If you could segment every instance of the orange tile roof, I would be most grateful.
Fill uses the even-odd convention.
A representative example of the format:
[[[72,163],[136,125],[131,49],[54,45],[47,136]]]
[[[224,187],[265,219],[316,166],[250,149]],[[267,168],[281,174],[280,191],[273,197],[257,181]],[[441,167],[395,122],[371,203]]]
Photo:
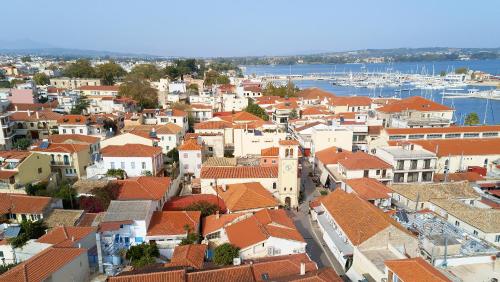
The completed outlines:
[[[279,147],[271,147],[267,148],[261,149],[261,156],[278,156],[279,154]]]
[[[194,195],[179,196],[175,196],[171,198],[164,204],[163,209],[165,211],[181,210],[185,210],[189,206],[195,203],[202,202],[207,202],[216,205],[218,205],[221,213],[226,213],[226,208],[224,202],[220,198],[215,195],[209,194],[192,194]],[[194,179],[191,183],[194,184]]]
[[[11,113],[9,117],[13,121],[44,121],[51,120],[55,121],[60,119],[60,118],[64,116],[58,113],[46,110],[42,111],[38,111],[38,118],[36,112],[30,111],[29,110],[25,112],[15,112]]]
[[[356,246],[362,243],[383,230],[392,225],[404,231],[406,230],[377,207],[359,197],[352,193],[347,193],[340,189],[336,189],[325,197],[320,201],[346,235],[352,244]]]
[[[3,214],[9,213],[18,214],[41,214],[49,207],[52,200],[50,197],[34,196],[0,193],[0,213]]]
[[[299,145],[299,142],[296,140],[280,140],[279,143],[281,145]]]
[[[216,269],[207,270],[195,272],[191,272],[187,274],[187,282],[214,282],[225,281],[250,282],[254,282],[253,274],[250,265],[241,265],[239,266],[233,266]]]
[[[482,138],[480,139],[457,139],[413,140],[408,142],[420,145],[427,150],[436,153],[438,157],[442,157],[452,155],[452,156],[467,155],[495,155],[500,154],[500,138]],[[388,144],[397,144],[394,142],[389,140]]]
[[[264,273],[269,277],[269,281],[274,281],[274,280],[299,274],[300,272],[301,263],[305,263],[305,269],[306,273],[312,272],[317,270],[316,263],[312,262],[306,254],[296,254],[292,255],[288,255],[273,257],[266,258],[261,260],[252,260],[252,268],[255,280],[256,281],[262,281]]]
[[[190,140],[187,140],[177,148],[180,151],[198,151],[202,150],[202,146],[197,143],[197,140],[193,139],[188,139]]]
[[[381,107],[376,110],[380,112],[390,113],[394,113],[406,111],[453,111],[453,109],[444,105],[437,103],[419,96],[413,96],[401,100],[396,103],[392,103]]]
[[[238,166],[236,167],[202,167],[200,178],[211,179],[239,178],[278,178],[278,167],[276,166],[267,167],[257,166]]]
[[[294,277],[289,277],[286,281],[295,282],[340,282],[344,281],[333,269],[328,267],[324,267],[324,268],[308,273],[304,275],[298,275]]]
[[[263,121],[261,118],[254,115],[250,113],[243,111],[242,111],[226,116],[220,116],[219,118],[225,121],[230,122],[239,122],[258,121]]]
[[[158,281],[169,282],[184,282],[185,280],[186,272],[183,268],[182,270],[168,270],[159,272],[137,273],[129,274],[126,272],[121,273],[116,276],[111,276],[107,278],[107,282],[154,282]],[[208,282],[207,280],[203,282]]]
[[[134,178],[130,178],[123,180],[118,180],[113,182],[119,187],[119,192],[116,200],[151,200],[158,201],[162,199],[167,194],[170,187],[171,179],[167,177],[141,176]]]
[[[306,129],[313,127],[317,125],[324,124],[324,123],[317,121],[315,122],[309,123],[299,127],[296,127],[294,131],[296,132],[300,132]]]
[[[45,243],[55,245],[55,247],[77,247],[77,242],[96,231],[96,227],[82,227],[66,226],[62,226],[51,229],[48,233],[36,240],[40,243]]]
[[[108,85],[104,85],[100,86],[82,86],[77,89],[83,91],[87,90],[94,91],[119,91],[119,87],[118,85],[106,86]]]
[[[92,144],[97,143],[101,139],[96,137],[86,135],[72,134],[65,134],[61,135],[57,134],[58,135],[50,135],[48,139],[51,143],[68,143],[72,141],[82,142],[83,143]]]
[[[83,248],[48,248],[27,260],[19,264],[0,276],[0,281],[19,282],[40,281],[44,281],[49,278],[55,272],[80,256],[86,254],[87,250]]]
[[[330,98],[336,94],[329,92],[323,90],[319,88],[314,87],[312,88],[308,88],[298,92],[296,97],[298,97],[311,100],[313,99],[317,99]]]
[[[32,149],[32,151],[43,152],[68,153],[72,153],[79,152],[86,150],[90,150],[88,145],[80,144],[56,143],[50,143],[48,147],[45,149],[43,149],[39,147]]]
[[[420,134],[453,133],[467,133],[490,132],[496,132],[500,131],[500,125],[484,125],[482,126],[458,126],[442,127],[420,128],[385,128],[384,130],[387,134],[391,135]]]
[[[334,96],[336,97],[331,97],[329,100],[330,104],[334,105],[335,106],[370,106],[372,102],[371,98],[363,96]]]
[[[195,109],[212,109],[212,106],[208,104],[207,104],[194,103],[190,105],[192,110]]]
[[[443,274],[422,258],[418,256],[417,258],[405,259],[393,260],[389,260],[385,261],[385,265],[394,273],[396,274],[401,281],[408,282],[419,282],[423,281],[430,282],[445,282],[452,281]]]
[[[17,171],[10,171],[4,170],[0,170],[0,179],[2,179],[6,180],[10,178],[18,173]]]
[[[157,211],[154,212],[149,225],[147,233],[148,236],[158,236],[179,235],[186,234],[185,226],[188,225],[193,232],[198,232],[199,223],[200,223],[201,211]]]
[[[220,129],[231,128],[232,126],[233,125],[229,122],[225,121],[207,121],[199,123],[198,123],[194,125],[194,126],[195,131],[197,129]]]
[[[226,225],[236,220],[241,217],[245,217],[245,215],[243,214],[236,213],[232,213],[230,214],[210,215],[204,218],[203,217],[202,231],[202,235],[205,236],[224,227]]]
[[[377,169],[385,169],[392,168],[392,166],[379,158],[375,156],[359,151],[357,152],[349,155],[344,159],[338,160],[338,163],[344,167],[349,170]]]
[[[157,134],[160,135],[176,134],[180,132],[182,129],[181,127],[173,123],[166,123],[168,124],[156,125],[141,125],[135,126],[131,128],[130,132],[145,132],[149,135],[150,132],[154,129]]]
[[[478,173],[476,172],[471,172],[473,171],[469,172],[449,173],[448,172],[447,177],[448,181],[462,181],[466,180],[470,182],[475,182],[485,180],[485,178]],[[433,181],[436,182],[443,182],[445,178],[445,174],[434,174],[434,177]]]
[[[298,107],[298,103],[294,101],[286,101],[288,102],[278,103],[280,104],[275,104],[274,108],[276,109],[285,110],[289,109],[290,110],[297,109]]]
[[[21,161],[30,155],[31,155],[31,152],[27,151],[20,151],[14,150],[11,150],[7,151],[0,151],[0,158],[7,159],[16,159]]]
[[[71,124],[84,125],[88,123],[90,118],[83,115],[64,115],[58,119],[58,122],[60,125],[65,124]]]
[[[355,179],[348,179],[344,181],[345,183],[353,189],[355,193],[365,200],[384,199],[390,198],[389,194],[393,191],[386,186],[375,179],[371,178],[359,178]]]
[[[277,210],[272,210],[264,209],[257,212],[252,216],[248,218],[225,227],[226,232],[230,243],[241,248],[246,248],[272,237],[301,242],[305,242],[303,238],[296,228],[292,221],[288,216],[285,211],[281,209]]]
[[[218,195],[222,198],[226,206],[231,212],[248,210],[271,207],[276,207],[280,204],[275,197],[258,182],[249,182],[251,183],[228,184],[225,191],[220,187]]]
[[[208,246],[204,244],[191,244],[187,245],[180,245],[175,247],[174,252],[171,259],[169,263],[165,264],[166,267],[183,266],[188,267],[192,267],[196,269],[202,269],[204,265],[204,260],[206,251]]]
[[[325,111],[316,107],[310,107],[306,108],[301,111],[301,115],[303,116],[314,115],[319,115],[328,114],[328,112],[325,113]]]
[[[102,148],[101,152],[104,157],[152,157],[162,153],[162,149],[160,147],[156,147],[139,144],[127,144],[125,145],[112,145]]]
[[[343,151],[339,152],[337,147],[333,146],[322,150],[315,153],[315,158],[317,158],[324,165],[333,164],[337,164],[339,160],[344,159],[353,154],[352,152],[345,150],[341,150]]]
[[[79,221],[77,225],[77,226],[82,227],[91,227],[94,221],[97,217],[100,214],[96,213],[84,213],[82,217]]]

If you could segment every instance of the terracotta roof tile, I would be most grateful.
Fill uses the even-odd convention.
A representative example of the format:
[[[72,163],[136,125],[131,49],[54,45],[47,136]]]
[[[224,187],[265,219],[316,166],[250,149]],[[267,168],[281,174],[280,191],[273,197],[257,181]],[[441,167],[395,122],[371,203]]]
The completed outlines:
[[[279,143],[281,145],[299,145],[299,142],[296,140],[280,140]]]
[[[391,135],[420,134],[453,133],[466,133],[489,132],[496,132],[500,131],[500,125],[483,125],[481,126],[458,126],[442,127],[420,128],[387,128],[383,130],[388,134]]]
[[[344,167],[349,170],[377,169],[385,169],[392,168],[392,166],[379,158],[375,156],[359,151],[357,152],[346,156],[346,158],[338,160],[338,163]]]
[[[151,200],[158,201],[162,199],[167,194],[170,187],[171,181],[169,177],[162,177],[144,176],[140,176],[142,177],[130,178],[123,180],[119,180],[113,182],[117,184],[119,190],[117,200]]]
[[[485,180],[485,178],[478,173],[476,172],[460,172],[458,173],[448,173],[446,176],[449,182],[450,181],[462,181],[475,182]],[[434,182],[442,182],[446,179],[444,174],[434,174]]]
[[[174,197],[171,198],[164,204],[163,209],[164,211],[185,210],[188,206],[194,203],[201,202],[208,202],[212,204],[219,205],[221,213],[226,213],[226,208],[224,202],[219,198],[215,195],[205,194],[196,194],[192,195]]]
[[[43,152],[54,152],[67,153],[71,153],[80,152],[85,150],[89,150],[89,146],[88,145],[80,144],[57,143],[50,143],[48,147],[45,149],[43,149],[39,147],[32,149],[32,151]]]
[[[69,143],[80,142],[88,144],[92,144],[96,143],[101,140],[100,139],[96,137],[86,135],[72,134],[65,134],[61,135],[52,135],[48,137],[49,142],[56,143]]]
[[[313,87],[315,88],[308,88],[298,92],[296,97],[298,97],[311,100],[316,99],[330,98],[335,95],[335,94],[323,90],[319,88]]]
[[[186,234],[187,232],[184,227],[187,225],[196,233],[200,222],[201,212],[199,211],[158,211],[153,213],[147,233],[148,236],[158,236],[177,235]]]
[[[156,155],[161,154],[162,150],[160,147],[155,147],[139,144],[128,144],[124,145],[112,145],[102,148],[101,152],[104,157],[152,157]]]
[[[443,274],[422,258],[418,257],[417,258],[394,260],[389,260],[385,261],[385,264],[391,271],[397,275],[400,280],[407,282],[418,282],[422,281],[431,282],[445,282],[452,281]]]
[[[317,158],[324,165],[333,164],[337,164],[339,160],[344,159],[353,154],[352,152],[345,150],[340,151],[340,153],[337,147],[332,146],[332,147],[327,148],[322,150],[315,153],[315,158]]]
[[[31,122],[38,121],[55,121],[60,119],[63,115],[62,115],[58,113],[46,110],[42,111],[34,112],[29,110],[25,112],[15,112],[11,113],[9,117],[13,121],[33,121]]]
[[[273,156],[277,157],[279,154],[279,147],[268,147],[270,148],[265,148],[261,150],[261,156],[265,156],[268,157]]]
[[[421,140],[413,140],[408,142],[417,144],[429,151],[436,153],[438,157],[448,156],[450,155],[454,156],[463,155],[496,155],[500,154],[500,138],[484,138],[479,139],[463,139]],[[389,145],[396,144],[398,143],[390,140]]]
[[[102,86],[82,86],[77,89],[83,91],[87,90],[92,91],[119,91],[119,86],[117,85],[113,85],[109,86],[105,85],[100,85]]]
[[[52,198],[48,197],[34,196],[23,195],[13,194],[0,193],[0,213],[5,214],[5,213],[24,214],[42,214],[50,205]]]
[[[96,227],[83,227],[65,226],[52,228],[49,232],[38,239],[37,242],[51,244],[57,247],[77,247],[77,242],[96,231]]]
[[[214,179],[237,178],[278,178],[278,167],[276,166],[269,167],[255,166],[238,166],[236,167],[202,167],[201,174],[200,178],[209,179]]]
[[[90,118],[83,115],[64,115],[58,119],[58,123],[61,125],[65,124],[78,125],[84,125],[89,123]]]
[[[396,103],[392,103],[381,107],[376,110],[380,112],[390,113],[394,113],[406,111],[453,111],[453,109],[444,105],[437,103],[419,96],[411,96],[413,97],[406,98],[401,100]]]
[[[386,199],[390,198],[389,194],[393,191],[386,186],[375,179],[371,178],[359,178],[355,179],[348,179],[344,181],[347,185],[353,189],[355,193],[365,200]]]
[[[190,245],[176,246],[170,262],[165,265],[167,267],[179,266],[192,267],[196,269],[202,269],[204,265],[204,260],[206,251],[208,246],[204,244],[188,244]]]
[[[196,130],[205,129],[220,129],[231,128],[232,126],[233,125],[229,122],[225,121],[207,121],[199,123],[198,123],[194,125],[194,129]]]
[[[170,270],[158,272],[153,272],[133,274],[129,274],[125,272],[120,274],[116,276],[111,276],[107,278],[107,282],[154,282],[158,281],[167,282],[184,282],[185,280],[186,272],[183,268],[182,270]],[[207,280],[203,282],[208,282]]]
[[[372,102],[371,98],[362,96],[337,96],[329,98],[330,105],[331,104],[335,106],[370,106]]]
[[[187,140],[177,148],[180,151],[200,151],[202,150],[202,146],[197,143],[197,140],[193,139],[188,139],[190,140]]]
[[[249,182],[251,183],[228,184],[225,191],[219,187],[219,195],[223,200],[226,206],[231,212],[248,210],[271,207],[277,207],[279,203],[276,198],[258,182]]]
[[[222,228],[228,224],[239,219],[240,217],[243,218],[246,216],[243,214],[236,213],[232,213],[230,214],[211,215],[204,218],[203,217],[202,231],[202,235],[205,236],[208,234],[213,232]]]
[[[240,266],[227,267],[218,269],[201,271],[197,272],[192,272],[187,274],[187,282],[204,282],[227,281],[250,282],[254,282],[253,274],[250,266],[246,265],[242,265]]]

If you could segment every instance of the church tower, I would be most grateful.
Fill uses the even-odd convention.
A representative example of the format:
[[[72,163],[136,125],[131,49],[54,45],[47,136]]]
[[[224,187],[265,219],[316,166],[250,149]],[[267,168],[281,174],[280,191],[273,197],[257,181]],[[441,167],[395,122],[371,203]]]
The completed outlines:
[[[293,208],[298,206],[298,200],[300,187],[299,185],[300,181],[298,173],[298,157],[299,143],[295,140],[281,140],[279,143],[278,170],[278,185],[280,202],[285,205]]]

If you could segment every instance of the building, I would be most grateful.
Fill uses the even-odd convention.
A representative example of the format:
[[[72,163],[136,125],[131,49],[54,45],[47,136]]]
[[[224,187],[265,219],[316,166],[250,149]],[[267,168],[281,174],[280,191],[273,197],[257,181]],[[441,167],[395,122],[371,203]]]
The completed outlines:
[[[59,125],[58,130],[59,134],[75,134],[88,135],[92,135],[93,133],[92,129],[90,125],[90,118],[82,115],[65,115],[58,120]]]
[[[34,111],[28,110],[26,111],[20,111],[12,112],[10,116],[11,121],[15,122],[15,126],[14,129],[16,138],[26,138],[34,140],[41,140],[46,139],[58,131],[58,121],[62,116],[61,114],[53,112],[49,110],[39,111]]]
[[[70,89],[77,89],[82,87],[83,86],[100,86],[102,82],[101,81],[100,79],[84,78],[73,78],[62,77],[58,78],[51,78],[50,81],[50,85],[51,85],[57,88]]]
[[[111,184],[116,186],[118,188],[118,192],[116,200],[124,201],[147,200],[153,201],[156,207],[156,210],[161,210],[164,204],[168,199],[176,194],[176,192],[172,187],[171,181],[169,177],[139,176],[141,177],[136,177],[113,181]]]
[[[352,280],[371,279],[378,282],[387,277],[387,271],[383,262],[387,260],[418,256],[418,240],[410,233],[377,207],[359,197],[353,193],[347,193],[340,189],[336,189],[320,200],[320,205],[314,208],[312,212],[317,216],[317,221],[327,246],[346,271],[346,275]]]
[[[2,128],[2,130],[0,130],[0,147],[4,150],[8,150],[12,149],[13,142],[13,138],[15,133],[15,122],[10,119],[10,113],[9,113],[4,112],[0,113],[0,124]]]
[[[196,139],[188,139],[183,144],[178,147],[179,157],[179,162],[180,174],[183,176],[198,178],[200,177],[203,159],[202,153],[203,147],[199,145]]]
[[[119,88],[119,86],[113,85],[112,86],[102,85],[95,86],[93,85],[85,85],[77,88],[77,93],[78,91],[81,96],[111,96],[115,97],[118,96]]]
[[[200,231],[200,225],[201,211],[157,211],[153,213],[148,229],[145,240],[148,242],[155,242],[159,248],[160,254],[168,258],[171,258],[175,248],[180,244],[183,239],[187,238],[189,233],[193,233],[198,234]]]
[[[344,191],[350,193],[354,193],[363,199],[369,202],[382,209],[391,207],[391,198],[392,190],[380,182],[372,178],[359,178],[355,179],[351,179],[345,180]]]
[[[101,150],[102,159],[86,169],[89,178],[99,175],[105,175],[108,170],[113,169],[123,169],[128,177],[136,177],[145,175],[158,176],[163,175],[163,158],[162,149],[158,147],[154,147],[140,144],[128,144],[124,145],[109,145]]]
[[[204,244],[191,244],[185,245],[175,247],[173,254],[169,263],[164,266],[171,267],[181,266],[184,267],[188,267],[196,269],[203,269],[205,262],[205,258],[208,246]]]
[[[278,209],[279,203],[277,199],[273,197],[273,195],[258,182],[249,182],[251,183],[230,184],[217,187],[218,191],[217,194],[224,202],[228,213],[238,213],[255,212],[262,209]]]
[[[388,276],[387,277],[387,281],[417,282],[423,281],[444,282],[451,282],[451,280],[442,273],[427,262],[421,258],[413,258],[411,259],[389,260],[385,262],[387,269]]]
[[[337,171],[330,171],[335,181],[338,182],[348,179],[359,178],[373,178],[385,184],[392,181],[392,166],[386,162],[375,156],[359,151],[348,155],[344,158],[338,160]]]
[[[54,208],[62,208],[62,199],[53,199],[49,197],[33,196],[3,193],[0,196],[0,213],[3,218],[14,222],[21,222],[25,220],[34,221],[45,218]]]
[[[23,194],[25,193],[24,189],[25,185],[47,180],[51,173],[50,162],[50,157],[46,155],[38,153],[34,153],[27,151],[2,151],[0,154],[0,193],[19,193]]]
[[[419,146],[411,144],[403,144],[399,146],[392,146],[377,148],[375,155],[393,166],[393,177],[392,181],[395,183],[422,182],[433,182],[434,173],[436,166],[437,158],[435,153],[426,150]]]

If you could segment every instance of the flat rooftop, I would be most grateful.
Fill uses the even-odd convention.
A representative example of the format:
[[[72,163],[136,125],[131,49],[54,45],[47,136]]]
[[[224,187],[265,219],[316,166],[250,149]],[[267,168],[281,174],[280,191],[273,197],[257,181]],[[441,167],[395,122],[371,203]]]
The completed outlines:
[[[377,149],[379,150],[383,150],[387,152],[393,156],[397,159],[406,159],[425,158],[436,158],[436,155],[426,150],[421,149],[417,149],[411,150],[405,149],[399,146],[387,146],[389,147],[384,147]]]

